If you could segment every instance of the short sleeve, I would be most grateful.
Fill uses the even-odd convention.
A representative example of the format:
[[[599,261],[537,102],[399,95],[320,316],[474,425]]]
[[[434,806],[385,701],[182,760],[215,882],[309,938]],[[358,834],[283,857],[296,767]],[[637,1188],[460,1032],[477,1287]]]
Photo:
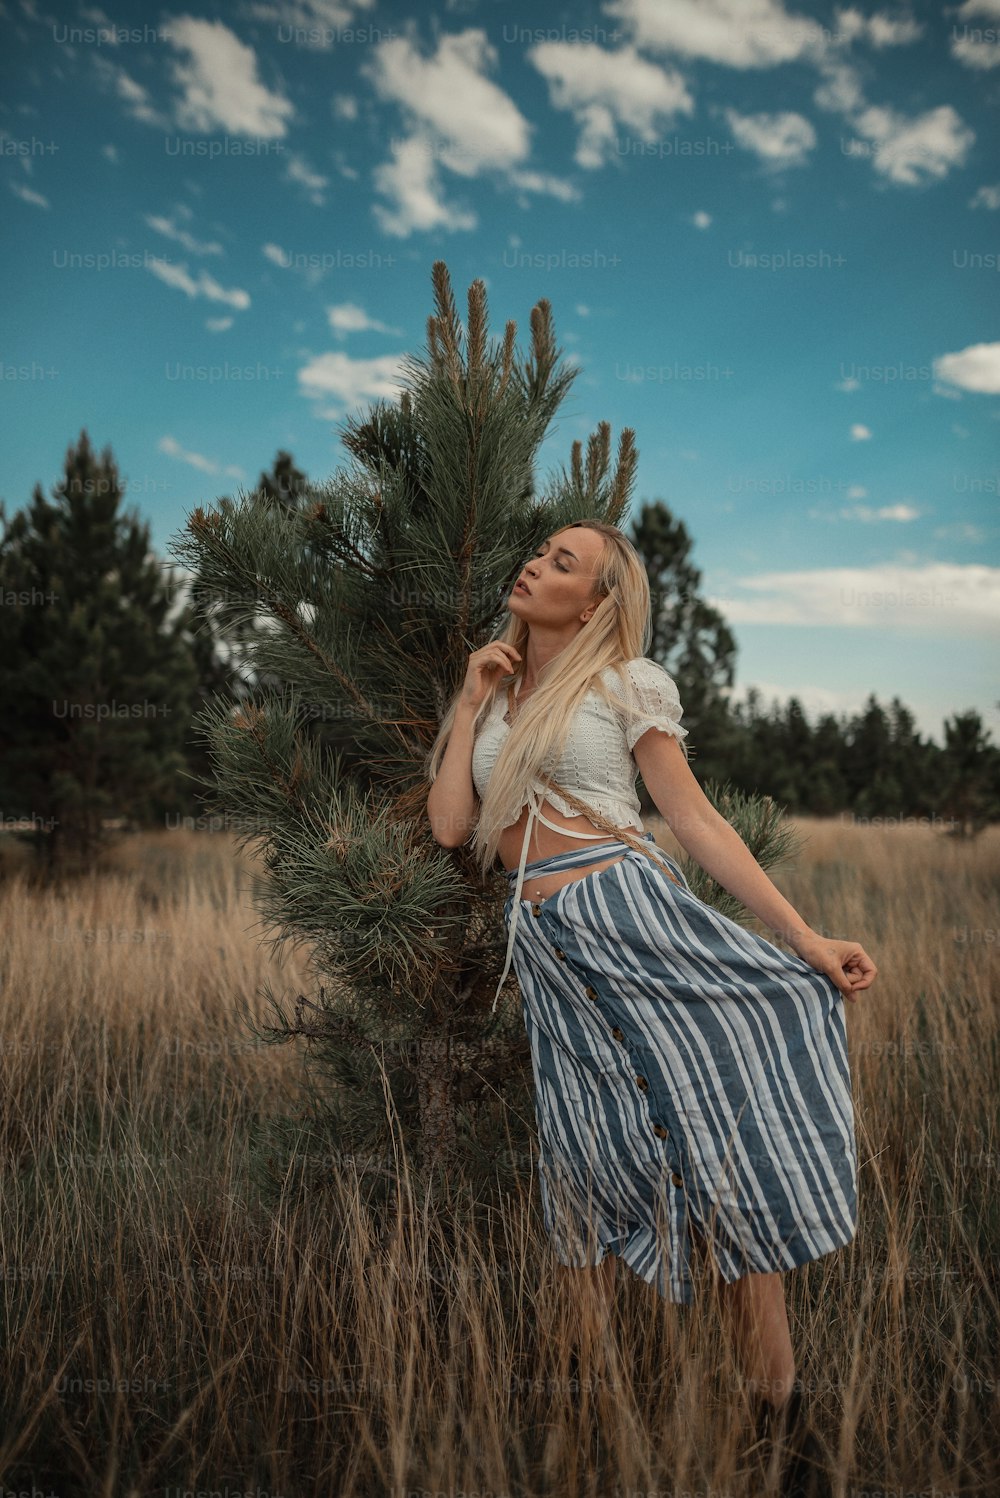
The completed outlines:
[[[671,676],[657,663],[646,657],[638,657],[626,664],[626,672],[632,688],[626,699],[637,715],[624,714],[624,732],[630,754],[639,738],[651,728],[656,728],[680,740],[687,738],[688,730],[679,724],[683,713],[677,687]]]

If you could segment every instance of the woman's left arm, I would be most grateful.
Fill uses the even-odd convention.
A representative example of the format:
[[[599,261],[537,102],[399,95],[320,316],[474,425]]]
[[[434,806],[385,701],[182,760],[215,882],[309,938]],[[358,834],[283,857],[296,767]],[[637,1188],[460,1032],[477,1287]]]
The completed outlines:
[[[652,728],[638,739],[632,751],[644,782],[663,819],[682,847],[705,871],[771,928],[775,935],[787,942],[806,962],[828,975],[846,999],[854,999],[857,992],[870,986],[878,970],[865,950],[856,942],[823,937],[809,926],[779,891],[731,824],[712,806],[692,772],[676,737]]]

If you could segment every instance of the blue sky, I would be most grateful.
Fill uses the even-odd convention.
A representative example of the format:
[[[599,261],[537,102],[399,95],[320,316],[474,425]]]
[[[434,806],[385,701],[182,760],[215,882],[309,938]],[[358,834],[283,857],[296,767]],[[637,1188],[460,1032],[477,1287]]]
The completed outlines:
[[[469,0],[429,7],[346,0],[252,0],[212,7],[72,6],[5,0],[0,145],[7,305],[0,345],[0,492],[10,513],[57,479],[66,447],[85,426],[98,450],[109,443],[161,557],[193,507],[251,486],[283,446],[315,481],[344,464],[339,422],[395,388],[402,356],[423,347],[434,259],[446,260],[461,313],[472,279],[485,279],[494,334],[512,317],[527,348],[530,307],[551,300],[559,342],[580,371],[541,454],[544,475],[602,420],[635,429],[640,457],[634,504],[662,499],[690,528],[706,594],[727,617],[739,642],[736,694],[798,695],[810,717],[900,695],[924,733],[941,743],[944,717],[975,706],[1000,742],[998,507],[1000,503],[1000,0],[867,8],[760,0],[613,0],[570,7]]]

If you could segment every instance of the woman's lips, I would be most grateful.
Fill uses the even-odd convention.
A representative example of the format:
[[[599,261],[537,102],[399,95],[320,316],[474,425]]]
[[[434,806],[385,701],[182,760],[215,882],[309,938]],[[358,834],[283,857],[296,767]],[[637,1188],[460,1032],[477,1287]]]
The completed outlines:
[[[515,587],[515,591],[520,591],[530,596],[530,590],[521,582],[519,580]]]

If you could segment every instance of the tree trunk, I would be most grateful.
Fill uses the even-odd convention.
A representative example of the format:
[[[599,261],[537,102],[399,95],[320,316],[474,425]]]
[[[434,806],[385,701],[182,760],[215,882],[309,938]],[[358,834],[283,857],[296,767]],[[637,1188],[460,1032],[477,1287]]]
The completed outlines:
[[[426,1039],[420,1042],[417,1073],[421,1150],[424,1165],[430,1167],[436,1165],[447,1167],[457,1160],[457,1138],[455,1108],[455,1070],[448,1039]]]

